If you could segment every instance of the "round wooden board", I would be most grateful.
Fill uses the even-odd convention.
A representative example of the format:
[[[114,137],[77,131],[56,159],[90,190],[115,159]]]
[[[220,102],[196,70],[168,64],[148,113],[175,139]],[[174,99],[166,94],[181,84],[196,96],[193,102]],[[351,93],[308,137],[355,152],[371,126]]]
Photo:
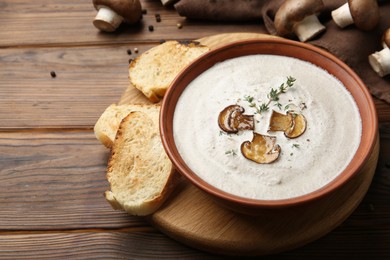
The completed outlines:
[[[191,184],[184,180],[159,211],[148,217],[149,221],[157,228],[169,236],[187,245],[209,252],[228,255],[262,255],[278,253],[304,245],[319,238],[332,230],[344,221],[357,207],[366,193],[374,175],[379,153],[379,138],[369,159],[359,173],[355,175],[353,179],[332,195],[307,206],[271,212],[266,212],[262,215],[256,217],[239,214],[219,206],[206,194]],[[248,33],[237,33],[233,34],[224,34],[201,38],[200,42],[214,48],[220,45],[243,39],[273,37],[268,35]],[[129,86],[119,103],[149,103],[136,88]]]

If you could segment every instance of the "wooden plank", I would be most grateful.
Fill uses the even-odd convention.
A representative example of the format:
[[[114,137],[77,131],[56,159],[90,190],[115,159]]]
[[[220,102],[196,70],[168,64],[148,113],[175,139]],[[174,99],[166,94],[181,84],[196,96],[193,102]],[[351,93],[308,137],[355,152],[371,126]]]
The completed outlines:
[[[134,58],[147,49],[151,48],[155,44],[149,45],[126,44],[116,46],[66,47],[40,48],[0,49],[0,128],[30,128],[34,127],[47,128],[73,128],[78,127],[91,128],[106,107],[112,103],[116,103],[129,84],[128,75],[129,58]],[[55,71],[57,77],[51,78],[50,71]],[[134,52],[134,48],[139,48],[139,54]],[[128,49],[132,50],[132,55],[127,54]]]
[[[96,14],[91,0],[61,0],[57,1],[45,0],[39,1],[39,5],[35,1],[23,0],[6,0],[0,3],[0,23],[3,27],[0,31],[0,47],[40,45],[74,45],[114,43],[125,43],[131,41],[152,41],[157,42],[162,39],[193,39],[215,34],[215,32],[234,32],[238,31],[259,32],[265,32],[265,28],[261,21],[250,23],[230,23],[205,23],[201,21],[191,21],[179,16],[174,7],[162,7],[161,1],[141,0],[142,7],[148,11],[138,24],[121,26],[115,33],[102,33],[93,26],[92,22]],[[161,22],[156,22],[155,13],[160,13]],[[149,25],[154,25],[154,31],[147,30]],[[176,23],[180,23],[184,26],[179,30]]]
[[[84,232],[80,231],[68,233],[48,233],[4,234],[0,236],[0,259],[80,259],[95,259],[99,257],[106,259],[149,259],[153,258],[178,259],[226,259],[226,256],[213,255],[183,245],[159,233],[133,232]],[[388,244],[390,240],[387,229],[377,232],[369,228],[362,228],[359,233],[338,229],[334,232],[308,245],[292,251],[285,252],[281,254],[263,257],[260,259],[347,259],[359,257],[359,259],[369,259],[374,256],[378,259],[386,259],[390,254],[390,248]],[[347,233],[349,240],[345,239]],[[380,241],[375,243],[371,241]]]
[[[81,233],[56,233],[4,235],[0,235],[0,259],[59,259],[94,259],[98,258],[107,259],[148,259],[152,258],[183,259],[200,259],[218,259],[212,258],[205,253],[191,249],[176,242],[159,233],[144,233],[140,232],[130,233],[113,232],[95,233]]]
[[[95,139],[94,134],[90,131],[51,132],[45,131],[23,131],[19,132],[0,132],[0,230],[56,230],[82,228],[118,228],[146,226],[143,218],[133,217],[121,211],[114,211],[105,199],[103,193],[110,187],[105,177],[108,154],[108,150]]]

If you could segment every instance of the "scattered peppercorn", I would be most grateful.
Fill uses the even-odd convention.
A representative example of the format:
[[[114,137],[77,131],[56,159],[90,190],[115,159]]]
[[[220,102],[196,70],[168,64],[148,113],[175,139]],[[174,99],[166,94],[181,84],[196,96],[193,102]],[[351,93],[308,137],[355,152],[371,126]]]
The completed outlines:
[[[129,48],[127,51],[128,56],[129,55],[133,54],[132,53],[132,52]]]
[[[128,61],[129,64],[134,60],[130,58]]]
[[[153,25],[149,25],[148,27],[149,31],[154,31],[154,29]]]
[[[163,39],[162,38],[159,42],[161,43],[159,44],[165,43],[167,41]]]
[[[161,22],[161,18],[160,14],[155,14],[156,23],[157,22]]]
[[[56,75],[55,71],[51,71],[50,74],[53,79],[54,77],[55,79]]]
[[[139,52],[138,48],[134,48],[134,52],[137,53]]]
[[[180,29],[184,26],[180,23],[177,23],[177,28]]]

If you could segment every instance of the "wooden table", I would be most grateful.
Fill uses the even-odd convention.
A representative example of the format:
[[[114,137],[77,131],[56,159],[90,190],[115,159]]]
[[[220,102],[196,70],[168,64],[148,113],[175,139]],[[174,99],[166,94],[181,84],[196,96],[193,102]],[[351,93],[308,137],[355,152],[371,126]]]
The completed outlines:
[[[128,60],[156,45],[163,39],[195,39],[220,33],[237,32],[266,32],[261,23],[212,23],[186,20],[178,15],[174,9],[163,7],[160,1],[144,0],[142,4],[147,11],[141,23],[132,27],[122,27],[115,33],[101,33],[93,27],[92,20],[96,13],[90,0],[60,0],[54,1],[2,0],[0,4],[0,226],[0,259],[21,258],[141,258],[204,258],[213,259],[218,257],[186,246],[169,238],[152,227],[143,218],[130,216],[125,213],[113,210],[103,197],[103,192],[109,188],[105,176],[108,152],[95,138],[92,129],[97,119],[107,106],[118,101],[128,85]],[[375,98],[380,125],[380,137],[381,147],[379,161],[373,182],[362,203],[343,224],[324,237],[305,246],[270,258],[277,259],[288,257],[292,259],[313,258],[338,258],[358,256],[374,259],[382,259],[390,255],[390,106]],[[156,23],[155,16],[159,12],[162,22]],[[147,30],[149,25],[154,25],[154,31]],[[179,30],[176,23],[180,23],[184,26]],[[50,75],[51,70],[56,73],[56,78]],[[127,50],[133,50],[129,56]]]

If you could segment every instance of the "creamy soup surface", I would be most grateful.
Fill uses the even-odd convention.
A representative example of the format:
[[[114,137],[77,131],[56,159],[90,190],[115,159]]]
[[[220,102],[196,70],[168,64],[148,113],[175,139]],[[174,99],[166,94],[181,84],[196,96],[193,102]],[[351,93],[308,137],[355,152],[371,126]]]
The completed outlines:
[[[248,198],[270,200],[291,198],[309,193],[322,187],[331,181],[344,170],[353,157],[359,145],[362,131],[360,115],[356,104],[351,95],[337,79],[324,70],[310,63],[293,58],[273,55],[250,55],[228,60],[217,64],[203,73],[190,83],[180,97],[175,110],[173,126],[175,143],[183,159],[193,172],[212,185],[226,192]],[[237,104],[245,108],[245,114],[253,114],[255,119],[255,132],[264,135],[276,136],[276,143],[282,148],[278,160],[269,164],[259,164],[244,157],[239,149],[243,142],[252,140],[253,131],[249,130],[240,131],[236,134],[226,134],[218,125],[218,115],[226,106]],[[287,139],[283,132],[268,132],[270,117],[272,110],[284,113],[288,110],[294,110],[303,114],[307,121],[306,131],[296,139]],[[285,82],[288,75],[296,79],[293,86],[279,96],[279,101],[270,103],[268,111],[259,114],[254,107],[250,107],[247,97],[253,97],[253,103],[260,105],[268,101],[268,94],[272,88],[276,89]]]

